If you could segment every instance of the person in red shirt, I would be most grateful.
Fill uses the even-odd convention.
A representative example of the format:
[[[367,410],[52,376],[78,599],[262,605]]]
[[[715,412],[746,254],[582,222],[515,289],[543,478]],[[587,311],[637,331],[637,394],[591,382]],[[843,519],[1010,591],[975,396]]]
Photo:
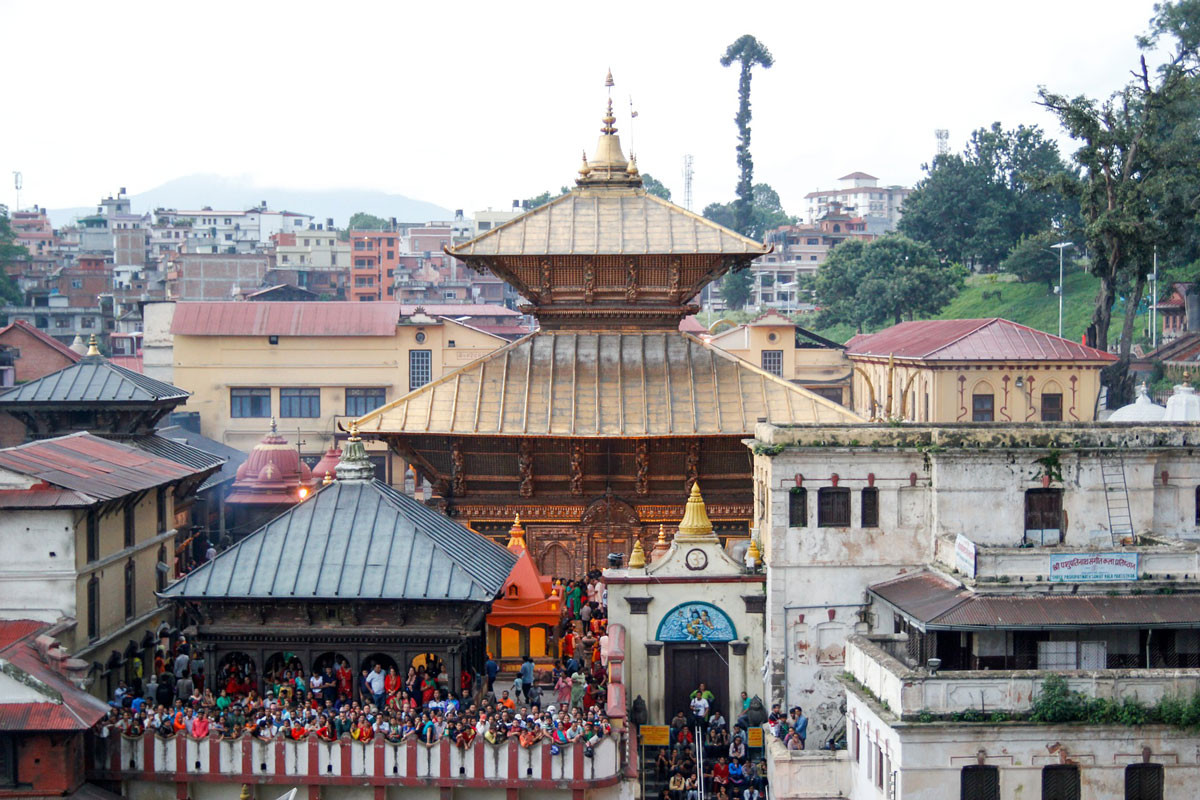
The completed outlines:
[[[728,784],[729,780],[729,768],[725,757],[721,757],[713,767],[713,781],[717,786]]]
[[[349,668],[348,663],[343,659],[339,664],[335,672],[339,695],[340,699],[349,700],[352,696],[352,688],[353,676],[352,672]]]

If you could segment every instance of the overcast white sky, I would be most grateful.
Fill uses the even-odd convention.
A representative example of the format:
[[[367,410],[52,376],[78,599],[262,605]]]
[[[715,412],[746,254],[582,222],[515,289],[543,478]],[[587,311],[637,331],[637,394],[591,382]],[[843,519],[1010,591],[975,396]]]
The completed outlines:
[[[682,201],[682,155],[695,156],[694,207],[732,198],[735,181],[736,68],[721,68],[718,58],[736,37],[750,32],[771,49],[777,64],[754,75],[752,96],[755,179],[775,186],[791,214],[803,213],[803,195],[857,169],[888,183],[912,184],[935,149],[934,129],[950,129],[952,149],[959,150],[972,129],[992,123],[1037,123],[1058,134],[1054,121],[1034,104],[1039,83],[1067,93],[1106,95],[1125,81],[1138,56],[1133,37],[1146,28],[1154,0],[936,0],[828,2],[420,2],[68,2],[0,0],[6,108],[0,128],[0,202],[13,204],[12,169],[24,172],[23,206],[87,206],[123,185],[136,194],[177,176],[203,172],[251,176],[256,184],[312,189],[355,187],[390,191],[472,212],[571,183],[583,148],[594,149],[605,97],[603,77],[611,65],[623,144]],[[629,97],[640,114],[630,135]]]

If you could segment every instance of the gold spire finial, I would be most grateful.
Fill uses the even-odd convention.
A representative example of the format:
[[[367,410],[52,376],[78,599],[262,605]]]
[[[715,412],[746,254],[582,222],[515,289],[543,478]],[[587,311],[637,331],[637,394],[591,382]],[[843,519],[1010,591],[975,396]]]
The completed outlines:
[[[629,561],[629,568],[634,569],[644,569],[646,565],[646,558],[644,549],[640,538],[636,538],[634,543],[631,555]]]
[[[638,169],[636,163],[636,156],[631,153],[627,169],[627,173],[631,176],[638,176]]]
[[[667,536],[665,525],[660,523],[657,539],[649,554],[651,563],[657,561],[670,550],[670,543]]]
[[[239,800],[252,800],[252,794],[250,788],[248,784],[243,784],[239,797]]]
[[[356,422],[351,422],[349,431],[350,439],[358,439],[358,430]]]
[[[712,524],[707,514],[705,505],[699,487],[697,480],[693,485],[686,505],[684,517],[680,523],[675,539],[717,541]]]
[[[756,567],[762,563],[762,554],[755,539],[751,539],[750,543],[747,550],[747,559],[753,558],[753,565]]]
[[[271,426],[270,430],[271,434],[277,434],[277,425],[275,417],[271,417]]]
[[[524,537],[524,531],[520,521],[520,516],[518,511],[515,515],[513,524],[509,531],[510,537],[507,547],[510,551],[518,553],[522,552],[526,549],[526,545]]]
[[[327,485],[332,483],[334,481],[332,472],[326,472],[323,478],[322,483],[323,485]]]
[[[101,354],[98,348],[98,341],[96,335],[92,334],[89,339],[88,344],[88,349],[85,356],[100,356]]]
[[[668,542],[665,529],[665,524],[660,523],[659,533],[657,539],[657,544],[661,544],[666,545]]]
[[[582,155],[582,164],[579,170],[580,176],[586,178],[591,172],[591,168],[588,163],[587,155],[585,150]]]
[[[616,133],[617,129],[614,124],[616,120],[614,115],[611,97],[607,100],[607,108],[606,113],[602,120],[604,124],[600,131],[606,135],[612,135]]]
[[[614,81],[610,67],[607,73],[605,82],[605,86],[610,89],[614,86]]]

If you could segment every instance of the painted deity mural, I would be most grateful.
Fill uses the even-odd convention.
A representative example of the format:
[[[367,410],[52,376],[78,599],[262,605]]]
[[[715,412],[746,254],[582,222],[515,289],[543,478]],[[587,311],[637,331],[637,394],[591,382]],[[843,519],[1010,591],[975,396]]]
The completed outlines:
[[[722,610],[711,604],[699,602],[681,604],[673,609],[664,616],[658,627],[657,640],[665,642],[698,642],[702,641],[727,642],[736,638],[736,630],[730,618]]]

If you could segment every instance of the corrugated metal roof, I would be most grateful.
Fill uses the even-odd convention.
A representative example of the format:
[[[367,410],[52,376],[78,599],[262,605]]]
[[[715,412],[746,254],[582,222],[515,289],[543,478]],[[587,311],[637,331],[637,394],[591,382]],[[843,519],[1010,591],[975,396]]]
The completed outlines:
[[[100,356],[90,356],[58,371],[20,385],[0,394],[0,408],[31,404],[56,403],[71,404],[120,403],[143,404],[185,399],[190,395],[185,390],[153,379],[112,363]]]
[[[715,254],[765,254],[771,247],[746,237],[640,189],[618,190],[577,188],[558,198],[511,220],[469,241],[447,249],[449,254],[460,257],[543,255],[627,255],[708,253]]]
[[[904,322],[871,335],[854,337],[847,345],[847,355],[907,358],[923,360],[956,361],[987,361],[1010,360],[1033,361],[1084,361],[1113,362],[1118,356],[1000,318],[955,320],[928,320]]]
[[[928,571],[923,571],[869,587],[872,594],[890,604],[927,630],[984,628],[1035,629],[1095,627],[1159,627],[1194,626],[1200,618],[1200,594],[1153,595],[1105,594],[1056,594],[1046,593],[1019,595],[979,593],[969,590]]]
[[[765,417],[774,424],[862,422],[851,410],[768,373],[747,362],[679,331],[621,332],[540,331],[500,349],[363,417],[357,423],[364,432],[422,432],[491,435],[597,437],[752,433],[758,417]]]
[[[394,336],[401,317],[412,315],[420,307],[430,316],[467,317],[516,317],[518,313],[502,306],[486,304],[404,304],[393,302],[375,302],[371,303],[335,301],[320,302],[292,301],[263,303],[222,301],[218,302],[181,302],[176,304],[172,324],[172,335],[221,336]]]
[[[169,441],[178,443],[203,452],[221,461],[221,468],[210,475],[198,488],[199,492],[234,479],[238,467],[248,459],[248,453],[242,451],[188,430],[180,426],[170,426],[156,430],[158,436]]]
[[[55,438],[35,441],[0,451],[0,468],[37,478],[61,489],[69,490],[79,495],[77,503],[70,503],[68,495],[55,505],[89,505],[95,502],[114,499],[176,481],[204,471],[153,455],[133,447],[84,433],[77,433]],[[23,507],[22,502],[34,503],[29,507],[40,507],[39,498],[45,490],[31,489],[0,492],[5,508]]]
[[[339,481],[322,487],[308,500],[298,504],[163,591],[164,598],[272,598],[365,599],[487,602],[501,589],[517,558],[511,552],[378,481]]]
[[[0,696],[0,731],[88,730],[107,713],[108,707],[103,701],[78,688],[52,665],[43,660],[33,643],[36,635],[48,628],[49,624],[28,620],[0,621],[0,663],[19,680],[26,674],[37,681],[23,680],[24,685],[45,696],[45,701],[6,702]]]

